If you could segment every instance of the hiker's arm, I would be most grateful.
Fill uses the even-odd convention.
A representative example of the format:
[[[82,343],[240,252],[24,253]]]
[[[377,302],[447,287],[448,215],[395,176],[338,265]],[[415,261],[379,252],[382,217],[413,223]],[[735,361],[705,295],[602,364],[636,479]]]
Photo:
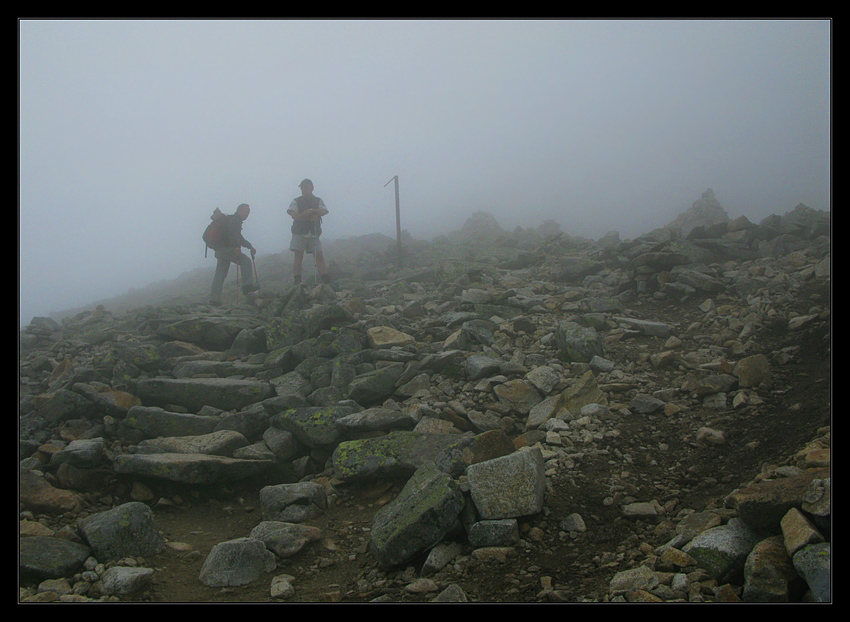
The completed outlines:
[[[294,199],[287,210],[287,212],[295,221],[307,219],[304,212],[299,212],[297,203]]]
[[[291,208],[288,212],[294,220],[298,221],[309,220],[313,220],[324,215],[327,211],[314,208],[310,208],[301,212],[295,211],[294,212]]]
[[[256,255],[256,250],[251,243],[246,240],[240,230],[239,237],[241,246],[249,249],[252,255],[252,256]]]

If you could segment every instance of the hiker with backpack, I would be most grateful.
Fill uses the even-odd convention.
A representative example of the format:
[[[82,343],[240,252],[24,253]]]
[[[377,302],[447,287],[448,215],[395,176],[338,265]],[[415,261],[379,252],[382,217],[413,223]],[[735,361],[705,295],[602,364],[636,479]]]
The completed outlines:
[[[287,212],[292,218],[290,250],[294,251],[294,282],[300,285],[302,278],[303,253],[314,254],[317,270],[323,283],[330,283],[328,271],[324,259],[320,240],[322,216],[327,215],[328,211],[322,199],[313,194],[314,186],[310,179],[305,179],[299,184],[302,194],[291,202]]]
[[[230,268],[230,263],[236,263],[241,271],[243,282],[243,292],[251,303],[255,299],[258,288],[254,281],[252,258],[256,255],[256,249],[242,236],[242,225],[250,213],[250,207],[246,204],[240,204],[233,215],[223,214],[217,207],[213,214],[212,221],[205,231],[203,237],[208,247],[214,250],[217,261],[216,271],[212,283],[209,304],[216,306],[221,305],[223,285]],[[241,252],[242,246],[250,250],[251,258]]]

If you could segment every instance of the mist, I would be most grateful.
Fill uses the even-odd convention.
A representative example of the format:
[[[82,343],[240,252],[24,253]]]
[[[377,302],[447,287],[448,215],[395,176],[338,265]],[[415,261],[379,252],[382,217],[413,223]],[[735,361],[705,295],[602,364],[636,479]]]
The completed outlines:
[[[401,227],[419,240],[456,230],[477,210],[490,211],[503,228],[534,227],[552,218],[570,235],[597,238],[614,229],[628,239],[665,224],[711,188],[732,219],[743,214],[753,222],[803,203],[814,209],[831,209],[831,24],[830,20],[434,20],[265,20],[20,20],[19,25],[19,321],[82,305],[212,264],[200,236],[215,206],[231,214],[241,202],[253,208],[242,230],[261,255],[288,252],[290,221],[285,213],[303,178],[310,178],[330,211],[323,223],[325,239],[380,232],[395,237],[395,197],[391,178],[399,176]]]

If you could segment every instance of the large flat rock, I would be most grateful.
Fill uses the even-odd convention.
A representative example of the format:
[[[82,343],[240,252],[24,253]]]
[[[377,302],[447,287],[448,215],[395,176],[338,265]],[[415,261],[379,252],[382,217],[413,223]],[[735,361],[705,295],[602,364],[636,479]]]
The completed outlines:
[[[147,477],[188,484],[203,485],[237,481],[262,473],[274,466],[274,460],[244,460],[212,455],[167,453],[157,454],[125,454],[116,457],[113,464],[115,473]]]
[[[256,380],[224,378],[173,379],[169,378],[145,378],[138,381],[136,387],[136,393],[146,405],[178,404],[192,411],[198,411],[204,406],[211,406],[224,410],[238,410],[274,396],[276,392],[270,383]]]

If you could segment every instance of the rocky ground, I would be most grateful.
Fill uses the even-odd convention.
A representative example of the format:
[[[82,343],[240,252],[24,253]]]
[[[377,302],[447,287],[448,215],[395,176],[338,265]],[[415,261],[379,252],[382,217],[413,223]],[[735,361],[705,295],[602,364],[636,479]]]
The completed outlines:
[[[196,301],[164,302],[117,313],[99,307],[58,321],[37,317],[21,334],[21,601],[226,602],[598,602],[639,601],[714,602],[823,600],[823,587],[790,566],[793,552],[830,540],[829,513],[811,501],[811,482],[828,491],[831,408],[831,297],[828,217],[803,207],[759,224],[727,220],[707,193],[672,227],[626,243],[613,236],[594,243],[532,230],[507,234],[481,213],[456,235],[427,244],[409,241],[406,268],[382,267],[381,252],[338,255],[334,287],[288,287],[270,265],[262,266],[263,308],[232,304],[217,310]],[[181,435],[140,429],[135,415],[163,411],[203,417],[247,438],[235,456],[274,447],[267,431],[252,439],[247,421],[259,412],[269,428],[294,409],[342,404],[406,415],[420,434],[504,435],[518,452],[529,446],[543,455],[543,504],[539,511],[515,517],[515,535],[474,546],[462,529],[446,530],[438,547],[448,551],[447,562],[435,565],[427,547],[388,567],[370,549],[378,514],[400,496],[409,478],[377,473],[350,479],[330,456],[340,440],[272,459],[274,467],[246,477],[209,480],[127,471],[130,460],[154,451],[140,449]],[[246,584],[212,585],[200,580],[214,546],[249,536],[267,514],[261,491],[284,482],[317,482],[327,497],[322,511],[300,522],[313,531],[296,553],[280,557]],[[784,534],[783,589],[748,567],[746,574],[719,573],[690,547],[701,532],[781,511],[782,524],[760,525],[760,543]],[[100,559],[91,521],[112,509],[139,502],[148,507],[162,546],[149,554],[131,553]],[[223,404],[210,390],[199,404],[154,401],[149,384],[163,378],[189,382],[212,378],[269,382],[276,391],[253,404]],[[64,573],[28,556],[36,543],[74,542],[82,548],[81,564]],[[352,389],[369,369],[400,369],[391,389],[371,394]],[[138,569],[138,589],[108,588],[109,567]],[[804,478],[810,492],[765,496],[759,486],[790,485]],[[790,545],[792,509],[805,517],[806,542]],[[410,339],[392,344],[367,342],[380,328]],[[99,440],[96,459],[70,450],[91,439]],[[428,366],[448,353],[463,364],[446,370]],[[296,309],[314,322],[294,328],[286,322]],[[578,347],[568,334],[575,326],[593,334]],[[474,356],[499,361],[493,370],[473,367]],[[472,483],[457,473],[452,478],[468,498]],[[340,370],[354,355],[359,363],[350,378]]]

